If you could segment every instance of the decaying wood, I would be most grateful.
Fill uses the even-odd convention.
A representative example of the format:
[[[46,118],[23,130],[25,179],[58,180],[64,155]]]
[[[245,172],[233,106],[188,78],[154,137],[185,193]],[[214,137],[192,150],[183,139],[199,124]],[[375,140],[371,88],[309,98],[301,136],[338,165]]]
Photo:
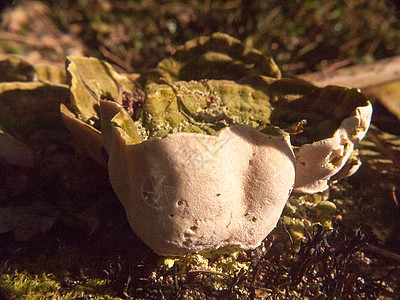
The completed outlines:
[[[323,87],[327,85],[338,85],[361,89],[370,88],[387,84],[397,81],[400,81],[400,56],[395,56],[397,57],[386,58],[370,64],[359,65],[342,68],[333,71],[313,73],[298,75],[297,77],[313,83],[318,86]]]

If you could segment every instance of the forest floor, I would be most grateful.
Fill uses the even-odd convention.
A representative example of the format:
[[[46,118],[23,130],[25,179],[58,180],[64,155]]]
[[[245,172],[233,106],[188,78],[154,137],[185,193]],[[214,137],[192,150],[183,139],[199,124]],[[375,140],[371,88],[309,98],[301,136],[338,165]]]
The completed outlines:
[[[51,144],[40,156],[40,165],[32,169],[12,166],[0,159],[0,231],[0,299],[308,299],[400,299],[400,111],[391,110],[378,98],[371,98],[374,108],[373,125],[359,149],[362,166],[356,174],[337,183],[330,190],[329,198],[337,207],[332,223],[334,229],[327,231],[318,226],[295,251],[290,248],[290,233],[284,236],[278,228],[269,235],[260,247],[252,251],[241,251],[233,255],[216,254],[211,257],[195,255],[176,260],[157,256],[131,231],[124,212],[109,183],[107,172],[84,153],[74,151],[73,142]],[[367,63],[400,54],[400,13],[391,1],[368,0],[332,1],[323,4],[319,1],[249,1],[157,1],[153,0],[131,1],[49,1],[17,1],[2,12],[0,35],[0,58],[7,54],[18,54],[34,65],[43,63],[63,67],[67,55],[92,56],[108,61],[120,73],[133,73],[152,68],[163,58],[175,53],[177,46],[192,38],[219,31],[227,33],[273,57],[285,76],[293,76],[309,72],[330,71],[348,66]]]

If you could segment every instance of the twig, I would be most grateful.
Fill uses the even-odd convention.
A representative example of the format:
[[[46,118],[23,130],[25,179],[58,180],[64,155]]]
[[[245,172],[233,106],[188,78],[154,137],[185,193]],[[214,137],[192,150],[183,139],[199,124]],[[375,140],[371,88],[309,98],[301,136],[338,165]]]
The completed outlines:
[[[126,72],[130,73],[134,72],[134,70],[132,66],[124,61],[116,55],[111,52],[105,47],[102,45],[98,47],[103,56],[111,60],[112,61],[122,69]]]
[[[386,84],[400,80],[400,56],[395,56],[397,57],[386,58],[370,64],[359,65],[342,68],[329,72],[321,72],[298,75],[297,77],[308,81],[314,84],[321,87],[334,84],[335,85],[341,85],[356,88],[370,88]]]
[[[332,64],[321,72],[329,73],[337,70],[344,67],[348,66],[351,62],[349,59],[345,59],[338,62]]]
[[[399,203],[396,196],[396,186],[394,185],[392,185],[391,189],[393,201],[394,201],[396,206],[399,207]]]
[[[367,243],[364,247],[368,250],[372,251],[387,258],[400,262],[400,255],[396,253],[381,248]]]

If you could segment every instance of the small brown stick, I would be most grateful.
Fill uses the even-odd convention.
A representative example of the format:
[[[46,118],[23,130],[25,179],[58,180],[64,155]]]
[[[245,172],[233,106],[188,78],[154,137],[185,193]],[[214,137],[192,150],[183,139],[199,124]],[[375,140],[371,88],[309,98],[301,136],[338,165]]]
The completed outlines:
[[[133,67],[124,61],[119,57],[111,52],[105,47],[101,45],[100,47],[99,45],[99,49],[103,56],[109,59],[115,63],[117,65],[125,72],[131,73],[135,71],[134,70]]]
[[[345,59],[338,62],[332,64],[328,67],[325,69],[323,69],[323,72],[326,73],[332,72],[347,66],[352,62],[348,59]]]
[[[367,243],[364,247],[368,249],[366,250],[370,250],[378,254],[386,257],[387,258],[400,262],[400,255],[396,253],[381,248]]]
[[[396,206],[399,207],[399,205],[396,195],[396,186],[394,185],[392,185],[391,189],[393,201],[394,201]]]

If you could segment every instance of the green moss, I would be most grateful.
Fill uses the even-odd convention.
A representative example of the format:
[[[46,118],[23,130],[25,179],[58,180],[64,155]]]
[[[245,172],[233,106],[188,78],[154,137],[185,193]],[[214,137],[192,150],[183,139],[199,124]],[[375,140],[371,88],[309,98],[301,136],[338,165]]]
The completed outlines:
[[[20,272],[16,271],[12,274],[3,274],[1,277],[1,285],[7,294],[11,297],[17,297],[23,299],[39,299],[41,296],[49,294],[59,290],[62,286],[57,282],[56,282],[51,274],[32,275],[25,272]]]
[[[324,196],[323,193],[316,193],[311,195],[305,194],[295,194],[290,197],[285,207],[276,229],[276,234],[286,236],[284,248],[289,251],[293,250],[298,251],[302,241],[306,241],[312,235],[316,227],[321,225],[325,231],[330,231],[332,228],[332,220],[336,212],[336,205],[331,201],[323,200]]]
[[[11,299],[24,299],[28,300],[43,299],[57,299],[63,300],[74,299],[78,297],[89,296],[93,299],[121,299],[114,296],[107,291],[107,281],[103,279],[91,279],[87,278],[81,282],[79,281],[72,281],[66,288],[64,281],[59,279],[53,274],[49,273],[33,274],[27,271],[18,272],[16,269],[13,273],[0,275],[0,285],[6,294]]]
[[[244,260],[241,256],[245,253],[236,247],[227,247],[221,249],[210,251],[206,251],[195,254],[190,254],[184,257],[164,258],[159,262],[162,269],[169,270],[175,269],[176,271],[175,276],[184,278],[188,274],[199,275],[215,290],[226,290],[229,286],[229,278],[234,278],[237,274],[247,272],[250,267],[250,260]],[[173,280],[173,275],[168,275],[164,280],[168,282]]]

